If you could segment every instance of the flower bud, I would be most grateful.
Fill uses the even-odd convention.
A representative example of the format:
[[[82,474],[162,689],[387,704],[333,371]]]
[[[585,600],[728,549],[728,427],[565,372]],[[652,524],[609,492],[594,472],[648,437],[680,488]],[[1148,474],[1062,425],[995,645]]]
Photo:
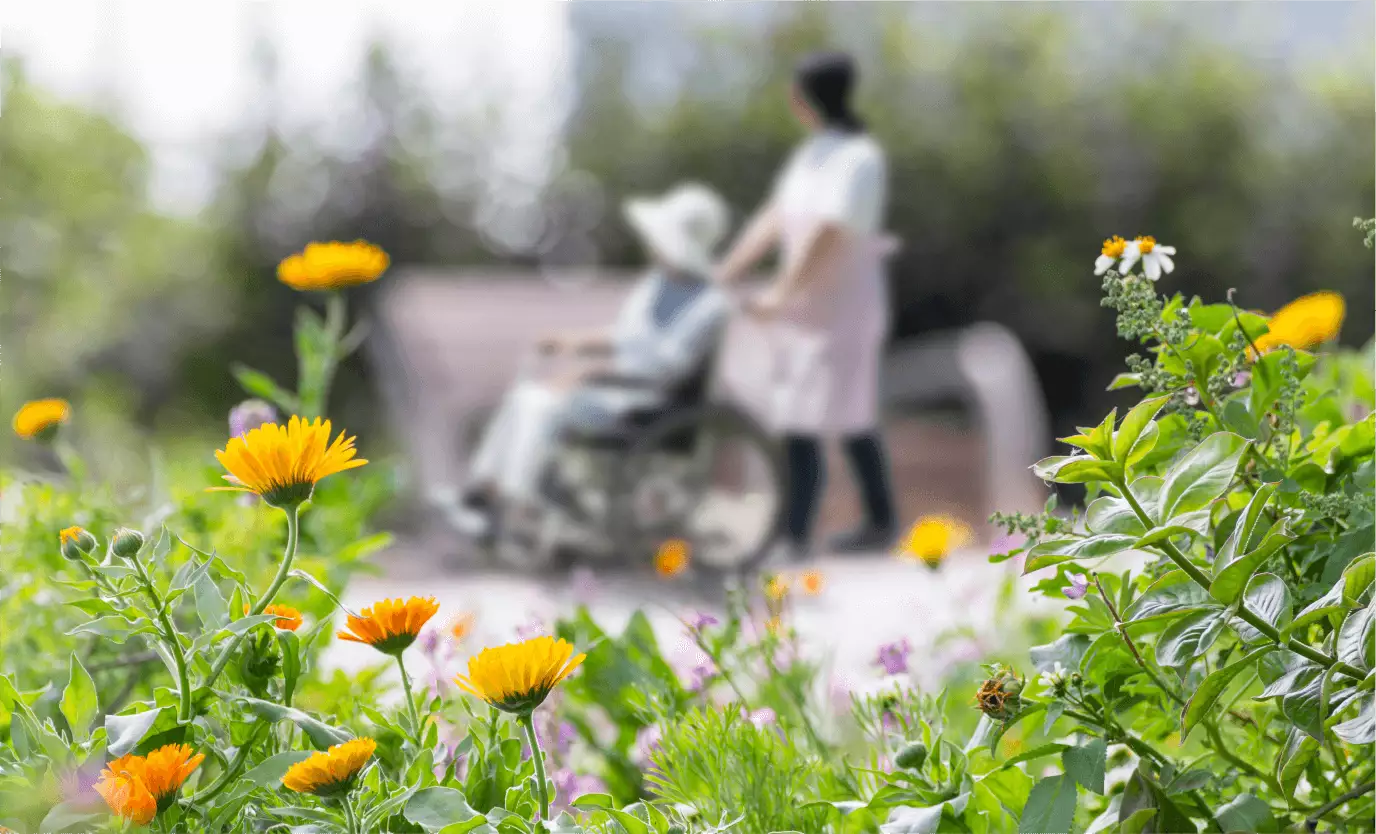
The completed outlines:
[[[144,537],[139,531],[121,527],[114,534],[112,547],[114,553],[118,558],[133,559],[143,546],[145,541]]]
[[[975,697],[979,709],[992,719],[1000,721],[1010,720],[1022,709],[1021,694],[1025,682],[1012,670],[1000,664],[990,667],[991,677],[983,682]]]
[[[898,753],[894,761],[901,768],[916,770],[920,768],[925,761],[928,751],[924,744],[914,742],[907,745]]]
[[[59,536],[61,553],[66,559],[78,560],[93,550],[97,544],[95,537],[84,529],[78,526],[73,526],[61,530]]]

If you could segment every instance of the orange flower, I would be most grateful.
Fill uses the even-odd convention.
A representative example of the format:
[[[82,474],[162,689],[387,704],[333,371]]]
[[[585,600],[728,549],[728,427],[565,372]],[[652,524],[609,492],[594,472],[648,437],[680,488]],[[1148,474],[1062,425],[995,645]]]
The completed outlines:
[[[586,658],[585,654],[574,655],[574,646],[567,641],[547,636],[540,636],[522,642],[484,649],[468,660],[468,674],[456,676],[455,681],[460,688],[503,711],[526,716],[542,703],[555,686],[571,674]]]
[[[1277,347],[1286,345],[1303,350],[1308,350],[1332,340],[1337,337],[1345,316],[1345,303],[1342,295],[1332,292],[1317,292],[1294,300],[1277,311],[1269,321],[1268,332],[1254,339],[1257,349],[1263,354]],[[1254,352],[1249,348],[1248,353],[1250,358],[1255,359]]]
[[[63,399],[51,398],[24,403],[14,416],[12,426],[18,436],[25,439],[47,440],[53,436],[58,425],[67,422],[70,414],[70,404]]]
[[[352,786],[355,778],[375,752],[376,744],[373,739],[365,737],[351,740],[338,745],[331,746],[327,751],[317,752],[290,767],[283,776],[282,783],[285,788],[295,792],[326,796],[346,793]]]
[[[127,755],[110,762],[102,772],[100,780],[93,788],[103,797],[114,814],[144,826],[174,801],[178,790],[204,759],[204,754],[193,754],[190,746],[174,744],[154,750],[146,756]]]
[[[363,610],[360,615],[349,614],[347,618],[347,630],[337,632],[338,639],[369,644],[385,654],[398,655],[413,643],[425,623],[434,616],[439,607],[434,597],[419,598],[414,596],[404,601],[400,599],[385,599]]]
[[[672,578],[684,572],[688,567],[690,560],[690,545],[683,539],[670,539],[661,544],[656,554],[654,563],[656,571],[661,578]]]
[[[474,614],[470,612],[464,612],[451,619],[446,629],[448,638],[455,643],[460,643],[471,633],[475,620]]]
[[[367,460],[355,458],[354,438],[342,433],[330,444],[331,422],[317,418],[311,423],[293,415],[286,426],[268,423],[228,440],[224,450],[216,450],[215,456],[228,472],[224,478],[235,486],[212,488],[256,493],[274,507],[290,507],[298,505],[311,497],[315,484],[327,476],[367,464]]]
[[[380,248],[361,239],[350,243],[333,241],[324,243],[312,242],[301,252],[287,257],[280,262],[278,268],[278,280],[297,290],[335,290],[375,281],[390,265],[389,256]]]
[[[800,586],[805,594],[809,596],[816,596],[820,594],[824,588],[825,584],[825,579],[823,574],[817,570],[810,570],[803,573],[800,578]]]
[[[295,632],[302,624],[303,620],[301,613],[296,609],[287,605],[270,604],[264,609],[263,614],[268,615],[277,615],[278,619],[274,623],[276,628]],[[243,609],[245,615],[249,614],[251,607],[246,604]]]

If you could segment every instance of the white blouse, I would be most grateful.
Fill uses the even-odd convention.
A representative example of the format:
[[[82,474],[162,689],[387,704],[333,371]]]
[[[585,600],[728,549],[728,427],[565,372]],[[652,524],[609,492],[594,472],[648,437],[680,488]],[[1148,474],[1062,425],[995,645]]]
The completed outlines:
[[[805,215],[839,224],[864,235],[877,235],[882,231],[887,195],[887,165],[882,148],[868,135],[825,130],[813,135],[795,150],[776,181],[774,193],[774,207],[785,215]]]

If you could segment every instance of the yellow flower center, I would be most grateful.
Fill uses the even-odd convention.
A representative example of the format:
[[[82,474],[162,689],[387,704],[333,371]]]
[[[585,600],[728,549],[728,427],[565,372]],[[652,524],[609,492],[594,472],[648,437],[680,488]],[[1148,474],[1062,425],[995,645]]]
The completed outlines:
[[[1141,236],[1136,239],[1140,253],[1145,255],[1153,251],[1157,243],[1154,237],[1150,236]]]
[[[1121,236],[1114,236],[1104,241],[1101,251],[1102,255],[1116,259],[1121,257],[1125,250],[1127,243]]]

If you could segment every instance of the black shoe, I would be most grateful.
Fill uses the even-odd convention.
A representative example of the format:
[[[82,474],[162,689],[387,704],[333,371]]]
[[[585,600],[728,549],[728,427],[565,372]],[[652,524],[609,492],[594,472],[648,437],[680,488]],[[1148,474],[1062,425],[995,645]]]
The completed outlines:
[[[897,529],[877,527],[867,525],[832,537],[828,542],[829,550],[836,553],[849,553],[887,551],[894,546],[897,536]]]

